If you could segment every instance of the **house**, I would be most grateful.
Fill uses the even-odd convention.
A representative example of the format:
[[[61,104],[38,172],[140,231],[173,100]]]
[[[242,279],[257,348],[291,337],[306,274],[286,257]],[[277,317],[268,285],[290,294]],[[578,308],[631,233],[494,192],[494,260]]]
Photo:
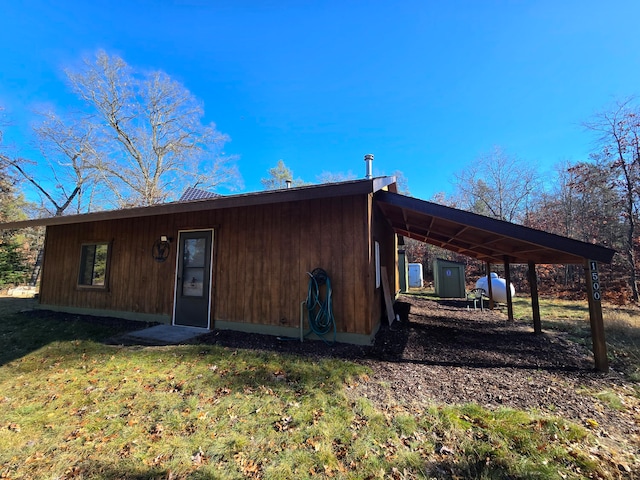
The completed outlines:
[[[153,206],[49,218],[0,225],[4,228],[45,225],[46,233],[39,299],[41,308],[88,314],[121,317],[205,328],[229,329],[295,337],[299,335],[301,303],[307,296],[309,272],[321,267],[330,277],[338,341],[361,344],[371,343],[380,323],[382,308],[380,281],[381,266],[387,266],[389,285],[396,285],[396,234],[374,204],[373,195],[380,190],[395,191],[394,177],[384,177],[340,183],[177,202]]]
[[[152,206],[14,222],[0,224],[0,230],[46,225],[45,250],[39,298],[41,308],[72,312],[157,321],[175,325],[235,330],[294,337],[300,333],[301,303],[307,298],[310,273],[318,267],[326,271],[331,281],[333,310],[338,341],[359,344],[371,344],[384,316],[383,289],[385,271],[392,295],[400,290],[397,270],[398,235],[418,239],[486,262],[488,271],[492,264],[504,263],[508,283],[509,264],[520,263],[529,264],[535,332],[541,331],[535,265],[541,263],[575,263],[585,265],[590,290],[589,301],[597,369],[607,370],[597,267],[598,262],[610,262],[615,252],[609,249],[398,194],[394,177],[381,177],[237,195],[195,199]]]

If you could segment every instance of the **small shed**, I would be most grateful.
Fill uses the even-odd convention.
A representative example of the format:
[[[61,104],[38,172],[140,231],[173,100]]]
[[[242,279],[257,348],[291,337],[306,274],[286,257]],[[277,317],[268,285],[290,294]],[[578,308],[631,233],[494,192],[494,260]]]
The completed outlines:
[[[456,262],[444,259],[436,258],[433,263],[434,285],[436,295],[443,298],[461,298],[465,297],[465,264],[460,262]]]
[[[397,261],[398,265],[398,271],[399,287],[401,292],[407,292],[409,288],[408,261],[407,261],[406,252],[404,242],[404,237],[400,236],[398,238],[398,257]]]

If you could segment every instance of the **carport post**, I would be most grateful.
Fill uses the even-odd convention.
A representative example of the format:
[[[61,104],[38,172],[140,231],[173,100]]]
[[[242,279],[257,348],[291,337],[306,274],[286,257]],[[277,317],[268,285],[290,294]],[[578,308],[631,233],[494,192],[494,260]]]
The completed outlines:
[[[491,263],[486,261],[487,282],[489,301],[489,309],[492,310],[494,309],[494,303],[491,276]]]
[[[505,255],[504,260],[505,279],[506,285],[507,310],[508,314],[508,321],[514,321],[513,305],[511,292],[510,267],[509,257]]]
[[[534,328],[534,333],[538,334],[542,333],[540,312],[539,301],[539,297],[537,285],[536,267],[534,262],[528,262],[528,280],[530,285],[531,295],[531,301],[533,318]]]
[[[587,291],[589,308],[590,324],[595,365],[596,370],[603,372],[607,372],[609,368],[601,303],[601,294],[597,261],[587,259],[585,267],[585,273],[587,277]]]

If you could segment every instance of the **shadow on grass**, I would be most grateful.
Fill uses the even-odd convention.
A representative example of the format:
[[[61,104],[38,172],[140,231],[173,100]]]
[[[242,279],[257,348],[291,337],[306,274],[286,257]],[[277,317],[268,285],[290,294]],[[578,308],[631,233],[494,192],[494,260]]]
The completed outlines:
[[[113,465],[88,461],[80,461],[69,469],[70,476],[81,478],[99,478],[103,480],[145,480],[172,479],[209,480],[213,478],[241,478],[240,469],[231,467],[224,475],[221,471],[214,475],[212,471],[218,470],[211,467],[198,470],[194,467],[187,473],[176,473],[170,469],[156,466],[142,467],[130,465]],[[488,466],[486,459],[477,460],[476,464],[470,464],[474,457],[456,460],[429,461],[424,464],[422,471],[439,475],[438,478],[463,478],[454,476],[453,471],[463,475],[467,472],[472,471],[476,474],[477,478],[481,478],[483,472],[497,471],[496,479],[505,477],[497,466]],[[258,474],[254,476],[249,474],[244,478],[260,478]],[[208,463],[210,459],[205,454],[204,461]],[[323,475],[318,475],[319,478],[328,478]]]
[[[404,296],[405,302],[397,302],[396,311],[403,320],[389,325],[384,321],[372,345],[361,346],[342,344],[329,345],[319,341],[300,342],[296,339],[281,339],[272,336],[221,330],[215,330],[187,343],[217,345],[233,349],[242,349],[299,355],[314,358],[329,357],[347,360],[371,359],[389,362],[473,368],[509,368],[557,371],[585,371],[593,368],[589,354],[584,348],[555,334],[534,335],[528,325],[506,321],[493,312],[468,309],[465,300],[436,300],[413,296]],[[55,341],[87,340],[102,342],[124,333],[145,328],[149,323],[36,310],[5,315],[0,325],[0,336],[5,347],[0,353],[0,365],[12,361]],[[419,313],[413,313],[414,304],[421,302]]]
[[[34,309],[37,305],[35,299],[19,299],[2,297],[0,301],[0,343],[2,347],[0,351],[0,366],[16,360],[53,342],[80,340],[89,340],[100,342],[114,335],[144,328],[151,325],[145,322],[136,322],[111,318],[72,314]]]
[[[149,466],[151,467],[141,467],[123,464],[107,464],[85,460],[81,460],[69,468],[69,476],[63,478],[99,478],[103,480],[118,480],[122,479],[133,480],[151,480],[173,478],[187,478],[186,476],[174,477],[171,470],[164,468]],[[196,471],[195,474],[188,477],[194,479],[199,478]]]
[[[5,316],[17,313],[35,308],[38,302],[36,298],[18,298],[2,296],[0,299],[0,317],[5,317]]]

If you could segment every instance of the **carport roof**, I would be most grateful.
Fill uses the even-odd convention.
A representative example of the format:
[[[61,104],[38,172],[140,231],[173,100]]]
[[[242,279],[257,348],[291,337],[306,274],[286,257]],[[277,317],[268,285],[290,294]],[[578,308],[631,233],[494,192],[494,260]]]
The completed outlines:
[[[552,264],[583,264],[588,259],[606,263],[610,263],[615,253],[612,249],[552,234],[542,231],[422,200],[382,190],[375,193],[376,202],[392,226],[396,233],[480,260],[492,263],[502,263],[506,260],[513,264],[521,263]]]

